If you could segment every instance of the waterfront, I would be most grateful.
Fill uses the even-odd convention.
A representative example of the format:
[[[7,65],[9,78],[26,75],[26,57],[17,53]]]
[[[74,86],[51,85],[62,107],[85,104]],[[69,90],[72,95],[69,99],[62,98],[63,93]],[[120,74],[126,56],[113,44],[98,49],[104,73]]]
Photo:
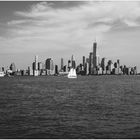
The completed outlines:
[[[69,138],[136,138],[140,138],[140,77],[135,75],[129,76],[116,76],[107,75],[103,76],[80,76],[76,79],[68,79],[67,77],[55,76],[45,76],[35,77],[29,76],[21,77],[23,76],[15,77],[4,77],[0,79],[0,138]]]

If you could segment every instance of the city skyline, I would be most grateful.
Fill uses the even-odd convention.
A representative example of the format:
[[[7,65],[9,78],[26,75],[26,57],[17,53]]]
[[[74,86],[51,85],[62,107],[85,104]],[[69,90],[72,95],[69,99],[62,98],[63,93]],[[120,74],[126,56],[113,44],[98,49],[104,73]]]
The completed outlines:
[[[94,2],[90,1],[80,2],[67,2],[69,1],[59,2],[52,1],[46,2],[20,2],[0,2],[0,66],[8,66],[14,61],[18,69],[19,68],[27,68],[31,64],[33,59],[36,54],[40,57],[40,61],[42,61],[49,57],[53,58],[54,62],[60,66],[60,57],[64,58],[64,60],[68,60],[72,54],[74,55],[77,63],[80,63],[82,59],[82,56],[88,57],[89,50],[92,49],[92,42],[96,39],[98,43],[98,53],[101,57],[106,57],[114,61],[120,59],[122,64],[125,64],[129,66],[138,66],[138,72],[140,71],[139,54],[139,48],[140,42],[139,38],[140,34],[140,25],[139,27],[140,19],[140,2]]]
[[[71,56],[71,59],[67,60],[67,64],[64,64],[64,60],[65,59],[61,58],[61,63],[59,66],[55,64],[52,58],[47,58],[44,62],[39,61],[39,59],[38,55],[36,55],[33,62],[32,61],[32,66],[28,66],[28,69],[17,69],[15,63],[11,63],[10,67],[0,67],[0,74],[2,78],[4,75],[9,76],[33,76],[48,76],[46,75],[61,76],[68,75],[72,68],[76,73],[74,74],[83,75],[135,75],[140,74],[137,70],[137,66],[130,66],[132,67],[120,63],[120,59],[117,59],[114,63],[112,60],[108,60],[104,57],[100,58],[98,54],[97,56],[97,42],[93,42],[93,47],[92,52],[89,52],[89,57],[87,57],[83,56],[82,59],[81,63],[77,64],[76,65],[76,61],[74,55]]]

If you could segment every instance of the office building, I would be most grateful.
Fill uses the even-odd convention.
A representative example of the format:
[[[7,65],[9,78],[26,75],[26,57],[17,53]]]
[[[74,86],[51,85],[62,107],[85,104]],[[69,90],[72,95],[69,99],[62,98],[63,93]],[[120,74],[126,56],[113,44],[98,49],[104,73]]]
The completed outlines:
[[[71,61],[71,68],[74,68],[75,70],[76,66],[75,59],[73,55],[72,54]]]
[[[44,67],[44,63],[42,62],[38,62],[38,67],[39,75],[42,75],[44,72],[45,68]]]
[[[94,75],[97,74],[97,43],[95,41],[93,44],[93,73]]]
[[[69,59],[68,61],[68,71],[70,71],[71,65],[71,61]]]
[[[134,70],[134,75],[138,74],[137,73],[137,67],[135,65]]]
[[[111,66],[112,62],[113,61],[109,60],[107,65],[106,68],[106,72],[107,74],[111,74]]]
[[[89,58],[86,58],[86,63],[89,63]]]
[[[63,71],[64,65],[64,61],[62,57],[61,60],[61,67],[60,71]]]
[[[58,65],[55,65],[55,73],[54,71],[55,75],[58,75],[59,74],[58,69]]]
[[[64,65],[63,70],[64,72],[68,72],[68,68],[67,65]]]
[[[16,68],[15,63],[11,63],[10,68],[10,69],[12,72],[16,72]]]
[[[96,66],[99,66],[100,64],[100,58],[98,54],[96,57],[97,58],[96,60],[97,62],[96,61]]]
[[[120,60],[118,58],[117,62],[118,74],[120,74]]]
[[[35,65],[34,70],[38,70],[38,56],[36,54],[35,59],[34,63],[35,61]]]
[[[83,65],[85,68],[85,56],[83,56]]]
[[[35,60],[32,65],[33,70],[33,74],[34,76],[38,76],[39,75],[38,64],[38,56],[36,54],[35,59]]]
[[[89,57],[89,74],[93,74],[93,52],[90,52]]]
[[[102,74],[106,74],[106,62],[105,58],[102,58],[101,62]]]
[[[31,75],[33,75],[33,70],[29,65],[28,68],[28,73],[29,77]]]
[[[43,70],[43,62],[38,62],[38,70]]]
[[[50,58],[49,57],[46,61],[45,65],[46,67],[46,75],[53,75],[54,73],[54,67],[53,60]]]
[[[97,55],[96,57],[97,49],[97,43],[95,41],[93,44],[93,68],[96,68],[97,64]]]

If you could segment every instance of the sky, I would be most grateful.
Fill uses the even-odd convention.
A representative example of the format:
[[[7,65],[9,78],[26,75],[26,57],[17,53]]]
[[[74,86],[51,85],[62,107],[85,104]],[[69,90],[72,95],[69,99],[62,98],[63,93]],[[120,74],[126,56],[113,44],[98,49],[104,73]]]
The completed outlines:
[[[97,45],[97,52],[100,57],[101,58],[105,57],[108,61],[110,58],[114,62],[119,58],[122,65],[133,66],[137,66],[140,73],[140,70],[140,11],[140,1],[130,1],[93,1],[88,1],[22,1],[0,1],[0,66],[9,66],[13,62],[15,63],[18,69],[25,69],[29,66],[31,66],[35,55],[39,55],[39,61],[43,62],[50,57],[54,60],[55,64],[60,65],[61,58],[64,58],[64,63],[67,64],[67,60],[71,58],[72,53],[75,57],[77,64],[82,62],[82,56],[89,57],[89,54],[92,50],[93,43],[96,39]]]

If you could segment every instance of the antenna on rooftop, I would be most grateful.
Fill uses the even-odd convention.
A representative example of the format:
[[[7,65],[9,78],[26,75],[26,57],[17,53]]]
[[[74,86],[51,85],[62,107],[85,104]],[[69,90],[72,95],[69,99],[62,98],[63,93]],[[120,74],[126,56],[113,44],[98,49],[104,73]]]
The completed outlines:
[[[94,40],[96,43],[97,40],[96,33],[95,36]]]

